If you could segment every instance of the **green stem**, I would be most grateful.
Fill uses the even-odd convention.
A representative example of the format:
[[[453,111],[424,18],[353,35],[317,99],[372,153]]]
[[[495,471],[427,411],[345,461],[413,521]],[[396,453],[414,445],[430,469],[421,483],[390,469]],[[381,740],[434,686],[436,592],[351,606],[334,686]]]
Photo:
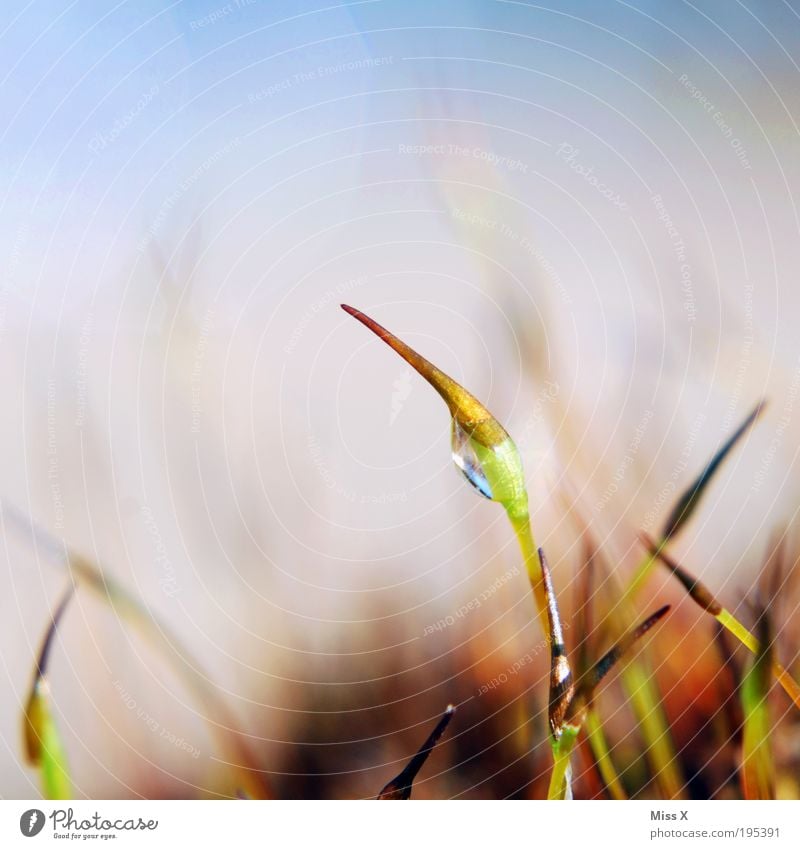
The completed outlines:
[[[584,723],[587,733],[587,739],[593,754],[602,779],[612,798],[622,800],[627,798],[625,790],[617,773],[611,758],[610,749],[598,713],[591,705],[587,711]]]
[[[649,551],[642,560],[636,570],[632,578],[625,588],[622,598],[622,603],[627,606],[630,606],[640,591],[658,558],[658,552],[665,546],[666,542],[663,539],[659,544],[656,552]]]
[[[538,549],[532,531],[529,512],[515,513],[508,511],[508,516],[517,537],[522,554],[524,564],[535,599],[541,626],[546,637],[549,633],[547,606],[547,600],[542,578],[542,568]]]
[[[569,724],[562,726],[559,738],[551,738],[551,744],[554,761],[548,793],[548,800],[564,800],[572,798],[571,775],[571,757],[581,728]]]
[[[681,798],[683,785],[677,766],[677,762],[666,717],[662,708],[658,691],[648,670],[640,659],[635,659],[624,667],[622,674],[623,683],[629,696],[647,745],[647,757],[665,796],[671,799]]]
[[[755,655],[760,652],[760,642],[728,609],[722,608],[714,618]],[[772,658],[771,667],[772,671],[778,681],[797,707],[800,708],[800,688],[795,680],[787,670],[776,660]]]

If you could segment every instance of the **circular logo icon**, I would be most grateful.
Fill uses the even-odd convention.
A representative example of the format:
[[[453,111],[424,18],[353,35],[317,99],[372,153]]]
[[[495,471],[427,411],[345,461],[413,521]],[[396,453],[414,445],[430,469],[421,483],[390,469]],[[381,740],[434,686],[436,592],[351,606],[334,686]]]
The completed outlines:
[[[33,808],[24,812],[20,818],[20,829],[22,834],[28,837],[32,837],[38,835],[44,827],[45,821],[45,815],[41,810]]]

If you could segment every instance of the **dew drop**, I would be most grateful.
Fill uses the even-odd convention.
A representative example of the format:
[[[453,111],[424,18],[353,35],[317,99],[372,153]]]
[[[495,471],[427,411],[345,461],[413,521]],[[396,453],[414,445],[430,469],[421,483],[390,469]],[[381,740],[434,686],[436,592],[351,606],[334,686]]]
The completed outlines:
[[[473,447],[473,441],[470,435],[460,427],[458,423],[454,418],[452,432],[452,457],[455,464],[461,471],[470,484],[482,495],[492,501],[493,497],[489,483]]]

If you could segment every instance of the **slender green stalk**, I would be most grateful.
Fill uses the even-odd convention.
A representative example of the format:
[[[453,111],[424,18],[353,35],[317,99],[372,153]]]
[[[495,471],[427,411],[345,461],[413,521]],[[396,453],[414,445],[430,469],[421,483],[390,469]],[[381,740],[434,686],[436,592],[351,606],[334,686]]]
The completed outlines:
[[[627,795],[615,767],[599,715],[594,705],[589,705],[584,723],[586,728],[587,738],[596,762],[598,770],[605,785],[614,800],[626,800]]]
[[[542,570],[542,581],[546,594],[551,660],[549,711],[548,710],[554,765],[548,795],[550,799],[564,799],[572,797],[571,782],[571,757],[578,736],[586,720],[598,685],[614,666],[646,632],[668,612],[669,606],[664,606],[623,637],[575,682],[569,662],[563,635],[557,601],[547,560],[540,548],[539,554]]]
[[[567,800],[572,799],[572,778],[571,759],[581,728],[578,726],[564,725],[558,738],[551,741],[554,761],[548,792],[548,800]]]
[[[539,617],[544,633],[548,633],[545,624],[547,620],[547,601],[542,579],[542,566],[539,552],[534,539],[528,513],[518,516],[509,513],[509,517],[520,547],[524,564],[534,596]]]
[[[527,492],[521,458],[511,438],[499,422],[472,394],[376,321],[353,307],[343,304],[342,308],[375,334],[420,374],[438,393],[448,406],[452,419],[452,448],[454,461],[471,484],[485,497],[498,502],[504,507],[517,537],[536,603],[540,621],[546,635],[552,632],[548,593],[544,585],[545,567],[541,553],[537,548],[531,526]],[[657,758],[657,771],[672,774],[666,786],[671,797],[677,796],[681,786],[676,770],[665,719],[659,707],[658,695],[648,677],[640,673],[632,689],[634,705]],[[595,742],[602,732],[596,728]],[[610,765],[606,747],[606,766]]]
[[[640,657],[626,666],[620,675],[642,731],[646,747],[645,756],[651,762],[656,781],[667,799],[678,799],[682,797],[684,784],[681,775],[666,716],[662,706],[660,696],[651,672],[644,659]]]
[[[762,610],[759,620],[761,631],[761,638],[756,656],[742,683],[741,696],[744,715],[742,750],[742,780],[745,799],[775,799],[775,783],[774,764],[770,744],[771,725],[767,700],[771,676],[770,672],[772,647],[771,630],[767,613]]]

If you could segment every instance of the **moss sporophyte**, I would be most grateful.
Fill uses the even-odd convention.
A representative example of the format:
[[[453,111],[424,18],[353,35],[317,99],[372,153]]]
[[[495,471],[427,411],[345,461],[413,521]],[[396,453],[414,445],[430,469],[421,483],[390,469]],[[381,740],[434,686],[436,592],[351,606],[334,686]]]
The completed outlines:
[[[505,429],[486,407],[463,387],[371,318],[353,307],[343,304],[341,308],[363,324],[388,345],[432,385],[448,406],[452,422],[452,455],[455,464],[480,494],[504,507],[518,539],[538,610],[541,625],[551,644],[552,660],[550,707],[551,742],[554,764],[548,798],[559,799],[571,798],[570,760],[596,686],[627,649],[668,611],[664,607],[623,638],[576,683],[573,679],[565,647],[555,596],[543,552],[536,547],[531,527],[528,497],[521,458],[513,441]],[[594,727],[593,740],[601,737]]]
[[[543,632],[547,635],[547,604],[542,581],[541,563],[531,528],[528,498],[521,458],[514,442],[495,416],[466,389],[371,318],[353,307],[342,304],[342,309],[362,323],[394,350],[435,389],[447,405],[451,418],[451,440],[453,460],[464,476],[481,495],[503,506],[516,534],[535,599]]]

